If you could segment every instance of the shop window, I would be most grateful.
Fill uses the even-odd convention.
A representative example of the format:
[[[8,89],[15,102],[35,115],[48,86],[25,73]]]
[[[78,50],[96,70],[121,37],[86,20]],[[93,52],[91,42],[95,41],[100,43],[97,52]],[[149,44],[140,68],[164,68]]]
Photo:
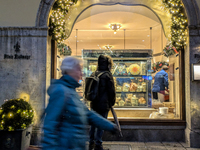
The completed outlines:
[[[116,101],[114,108],[119,119],[181,119],[181,102],[179,85],[180,85],[180,65],[181,60],[179,54],[168,57],[163,56],[163,49],[167,43],[167,39],[165,36],[161,22],[153,12],[147,8],[142,6],[117,6],[94,6],[82,13],[75,23],[71,33],[65,43],[72,52],[72,56],[78,57],[84,60],[83,74],[84,74],[82,82],[83,86],[76,90],[89,108],[89,102],[84,100],[83,91],[84,91],[84,79],[97,69],[97,59],[100,54],[110,55],[114,61],[114,65],[111,71],[114,77],[116,93]],[[60,78],[61,74],[60,67],[62,60],[64,57],[58,48],[57,71],[57,78]],[[120,24],[121,28],[115,31],[108,24]],[[111,112],[108,118],[112,118]],[[86,17],[89,12],[90,16]],[[112,11],[108,10],[112,7]],[[100,7],[102,11],[99,13]]]

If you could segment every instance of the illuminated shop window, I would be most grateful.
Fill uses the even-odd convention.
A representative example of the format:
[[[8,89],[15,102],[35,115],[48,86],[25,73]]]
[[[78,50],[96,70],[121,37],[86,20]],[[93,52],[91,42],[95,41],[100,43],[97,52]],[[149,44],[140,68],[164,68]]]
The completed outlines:
[[[167,39],[165,36],[161,22],[153,12],[147,8],[142,6],[128,6],[117,5],[113,6],[93,6],[84,11],[77,19],[74,25],[70,36],[65,40],[66,48],[71,50],[71,55],[84,59],[83,74],[84,74],[82,82],[83,86],[77,89],[77,91],[81,97],[82,100],[89,106],[89,102],[84,100],[83,92],[84,88],[84,79],[97,69],[97,59],[100,54],[110,55],[114,61],[114,65],[111,71],[114,77],[116,93],[116,101],[114,108],[119,118],[123,120],[130,119],[180,119],[181,114],[180,107],[181,109],[180,102],[179,87],[180,83],[179,76],[180,69],[179,68],[180,59],[178,54],[167,57],[163,54],[163,49],[167,43]],[[59,68],[64,57],[58,48],[58,55],[57,66],[58,64],[57,78],[61,78],[61,72]],[[155,92],[152,91],[156,84],[158,86]],[[112,118],[111,112],[108,118]]]

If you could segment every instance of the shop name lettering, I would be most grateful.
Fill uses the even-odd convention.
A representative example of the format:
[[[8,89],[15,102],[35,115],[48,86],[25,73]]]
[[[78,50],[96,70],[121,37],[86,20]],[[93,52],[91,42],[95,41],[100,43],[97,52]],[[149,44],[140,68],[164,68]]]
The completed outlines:
[[[26,60],[30,59],[31,56],[27,55],[20,55],[16,54],[14,55],[10,55],[4,54],[4,59],[28,59]]]

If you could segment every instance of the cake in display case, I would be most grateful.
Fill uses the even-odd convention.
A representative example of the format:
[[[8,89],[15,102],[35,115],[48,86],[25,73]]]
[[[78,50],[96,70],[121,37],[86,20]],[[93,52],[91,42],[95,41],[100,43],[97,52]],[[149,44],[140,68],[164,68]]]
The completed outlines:
[[[83,50],[82,53],[83,53],[84,65],[83,69],[85,77],[87,77],[91,75],[97,68],[97,62],[99,55],[108,55],[112,57],[114,63],[111,72],[113,75],[116,93],[116,102],[114,106],[115,108],[134,107],[151,107],[151,66],[152,50],[111,50],[113,51],[105,50],[107,51],[99,50]]]

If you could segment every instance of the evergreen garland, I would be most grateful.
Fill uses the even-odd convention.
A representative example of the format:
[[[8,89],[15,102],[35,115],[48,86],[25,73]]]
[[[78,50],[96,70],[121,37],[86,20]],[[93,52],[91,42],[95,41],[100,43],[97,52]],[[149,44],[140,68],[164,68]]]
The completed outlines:
[[[159,60],[159,62],[153,63],[152,67],[153,73],[157,71],[158,69],[163,67],[165,65],[169,67],[169,63],[168,63],[164,61],[160,62]]]
[[[163,55],[167,57],[171,56],[172,55],[179,53],[178,52],[175,47],[171,45],[167,45],[163,50]]]
[[[63,41],[66,40],[67,37],[65,33],[65,24],[66,20],[65,19],[65,15],[67,14],[70,7],[71,6],[76,3],[77,3],[77,0],[57,0],[54,4],[52,10],[52,14],[51,12],[49,27],[50,27],[49,32],[50,35],[52,35],[52,39],[57,41],[59,43],[65,42]]]
[[[181,1],[182,0],[163,0],[163,3],[165,6],[169,11],[172,16],[171,35],[171,41],[169,45],[166,45],[166,46],[163,51],[164,51],[164,55],[168,57],[177,53],[182,49],[182,47],[186,45],[186,41],[187,37],[186,38],[187,33],[187,29],[188,23],[187,18],[184,11],[184,7]]]
[[[60,53],[60,55],[67,56],[71,55],[72,52],[70,46],[65,45],[67,44],[61,43],[59,44],[58,44],[57,48],[58,46],[58,50]]]
[[[12,99],[7,101],[1,106],[0,111],[0,129],[2,130],[13,131],[19,129],[24,129],[29,126],[33,122],[34,112],[30,104],[24,100],[20,98],[21,99]]]

